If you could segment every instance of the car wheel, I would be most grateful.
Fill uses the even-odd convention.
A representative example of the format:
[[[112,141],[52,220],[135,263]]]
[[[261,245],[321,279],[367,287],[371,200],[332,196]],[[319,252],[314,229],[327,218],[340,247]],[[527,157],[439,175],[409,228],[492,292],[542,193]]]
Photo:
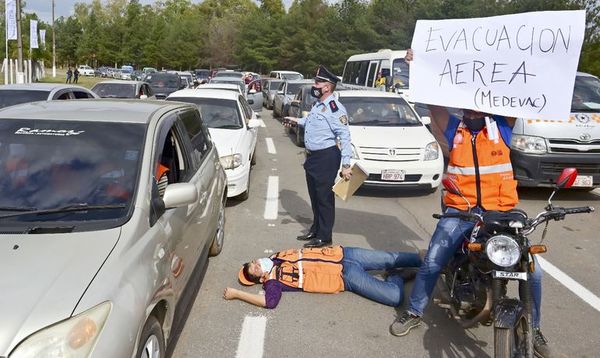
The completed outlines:
[[[224,242],[225,218],[225,203],[226,197],[222,202],[219,210],[219,214],[216,233],[210,248],[209,253],[210,256],[215,256],[219,255],[222,250]]]
[[[246,191],[241,194],[237,196],[238,199],[244,201],[248,199],[249,198],[250,188],[250,175],[251,171],[249,171],[248,176],[247,184],[247,188]]]
[[[165,348],[164,337],[160,323],[154,316],[150,316],[146,322],[143,328],[136,357],[141,358],[163,358],[165,355]]]

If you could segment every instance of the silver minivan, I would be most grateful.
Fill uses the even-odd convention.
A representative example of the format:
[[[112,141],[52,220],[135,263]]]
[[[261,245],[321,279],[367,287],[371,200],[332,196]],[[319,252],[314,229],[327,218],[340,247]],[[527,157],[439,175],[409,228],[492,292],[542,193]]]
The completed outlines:
[[[208,255],[216,255],[221,251],[224,235],[224,208],[226,197],[226,178],[216,150],[195,106],[172,102],[122,100],[94,100],[90,101],[38,102],[9,107],[0,111],[0,241],[0,315],[2,322],[0,333],[0,357],[163,357],[173,328],[182,317],[180,299],[205,267]],[[167,187],[159,192],[159,183]]]

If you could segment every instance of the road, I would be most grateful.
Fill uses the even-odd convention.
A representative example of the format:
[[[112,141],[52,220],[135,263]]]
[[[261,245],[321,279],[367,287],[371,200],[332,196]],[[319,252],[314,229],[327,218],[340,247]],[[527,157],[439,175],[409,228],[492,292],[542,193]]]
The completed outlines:
[[[252,172],[250,198],[243,202],[230,200],[226,212],[226,230],[225,247],[220,255],[211,259],[186,321],[172,352],[172,357],[418,357],[487,357],[493,355],[493,332],[489,326],[464,331],[440,309],[430,304],[424,317],[424,325],[402,338],[389,335],[388,326],[403,309],[380,305],[351,293],[332,295],[297,293],[285,293],[278,307],[273,310],[258,308],[240,301],[226,301],[221,297],[225,287],[241,288],[237,281],[237,273],[242,263],[281,250],[300,246],[295,236],[309,228],[312,216],[302,167],[303,149],[295,146],[279,122],[271,117],[270,111],[263,110],[262,118],[266,126],[260,129],[257,149],[258,159]],[[548,252],[542,257],[559,271],[545,272],[543,281],[542,328],[558,357],[595,357],[600,343],[600,279],[600,266],[599,213],[590,214],[572,215],[564,221],[551,223],[544,243],[548,246]],[[437,222],[430,215],[440,210],[440,192],[431,194],[402,190],[361,190],[347,202],[337,199],[334,238],[336,244],[386,250],[411,251],[426,247]],[[566,191],[558,193],[555,204],[565,206],[600,205],[600,194],[596,192]],[[549,193],[547,189],[520,190],[521,208],[532,214],[542,211]],[[563,273],[582,286],[574,286],[559,274]],[[260,293],[260,287],[243,288],[252,293]],[[533,237],[537,243],[542,235],[540,229]]]

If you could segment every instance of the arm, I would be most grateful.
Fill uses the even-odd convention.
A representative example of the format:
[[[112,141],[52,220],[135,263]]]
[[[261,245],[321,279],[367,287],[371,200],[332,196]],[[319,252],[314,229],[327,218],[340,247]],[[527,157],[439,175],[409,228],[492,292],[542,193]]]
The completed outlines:
[[[230,300],[237,299],[254,305],[260,307],[266,308],[266,301],[265,296],[254,294],[249,293],[229,287],[225,289],[223,296],[226,300]]]

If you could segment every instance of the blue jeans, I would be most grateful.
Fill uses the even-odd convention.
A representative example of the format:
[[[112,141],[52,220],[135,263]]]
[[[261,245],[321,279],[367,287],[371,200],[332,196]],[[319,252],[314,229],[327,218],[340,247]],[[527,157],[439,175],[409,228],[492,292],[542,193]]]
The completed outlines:
[[[409,312],[422,317],[423,312],[429,301],[441,270],[447,265],[454,254],[472,230],[474,223],[456,218],[441,218],[438,224],[430,242],[428,250],[423,263],[417,274],[410,298],[409,308]],[[540,311],[542,292],[541,282],[542,280],[542,270],[535,259],[536,267],[534,272],[529,274],[528,282],[530,283],[532,298],[532,311],[533,327],[539,328],[540,324]],[[459,212],[457,209],[450,207],[446,209],[446,213]],[[478,208],[473,209],[475,212]]]
[[[421,264],[421,260],[418,254],[414,253],[391,252],[372,250],[357,248],[344,247],[343,250],[344,255],[342,263],[343,267],[343,275],[345,290],[356,293],[364,297],[383,304],[391,306],[399,306],[403,299],[403,289],[404,281],[397,275],[390,275],[385,281],[375,278],[366,271],[373,270],[383,270],[407,267],[419,267]]]

